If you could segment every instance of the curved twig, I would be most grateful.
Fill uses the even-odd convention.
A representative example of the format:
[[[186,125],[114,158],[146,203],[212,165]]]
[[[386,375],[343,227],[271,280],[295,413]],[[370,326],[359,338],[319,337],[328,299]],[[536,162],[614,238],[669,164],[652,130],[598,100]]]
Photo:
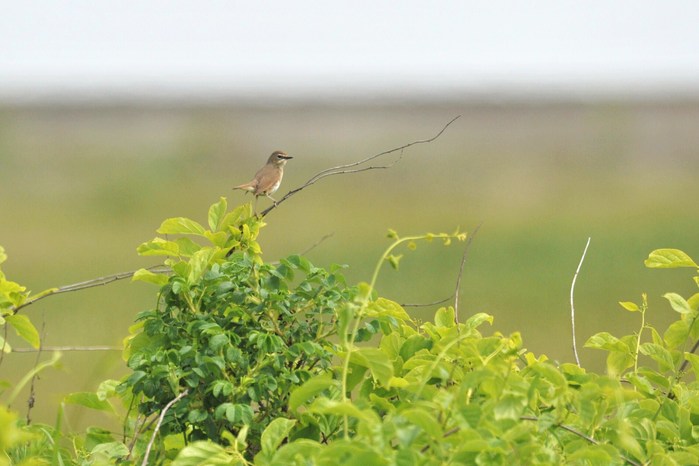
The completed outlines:
[[[572,341],[574,356],[578,367],[582,367],[581,366],[577,350],[575,327],[575,319],[574,296],[574,292],[576,280],[586,255],[589,245],[590,245],[591,237],[588,237],[588,239],[581,258],[575,273],[572,281],[570,294],[571,316],[572,337]]]
[[[460,117],[460,114],[444,125],[438,133],[427,139],[417,140],[392,149],[387,150],[355,162],[332,167],[323,170],[314,175],[298,188],[293,189],[286,194],[278,201],[260,213],[260,217],[264,217],[283,202],[295,194],[325,177],[336,175],[355,173],[377,169],[384,169],[389,168],[399,161],[400,158],[387,165],[360,167],[362,168],[353,168],[364,164],[385,155],[388,155],[397,152],[401,152],[401,157],[404,150],[415,145],[429,143],[440,137],[450,125]]]
[[[148,444],[141,466],[148,466],[148,459],[154,442],[161,425],[166,413],[172,406],[175,403],[181,399],[189,393],[189,389],[186,389],[165,405],[161,412],[151,438]]]
[[[459,273],[457,277],[454,294],[454,314],[455,322],[457,325],[457,329],[459,324],[458,309],[459,295],[462,276],[469,248],[473,239],[481,227],[482,223],[480,223],[468,237],[464,250],[461,261],[460,266]]]

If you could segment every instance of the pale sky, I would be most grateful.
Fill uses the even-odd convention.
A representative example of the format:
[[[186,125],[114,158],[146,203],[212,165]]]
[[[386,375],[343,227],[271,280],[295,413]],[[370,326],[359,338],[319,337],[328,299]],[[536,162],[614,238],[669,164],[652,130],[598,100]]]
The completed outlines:
[[[0,98],[29,99],[53,95],[97,96],[102,95],[175,95],[214,96],[219,94],[266,95],[362,95],[366,93],[532,92],[542,93],[699,92],[699,0],[649,1],[578,0],[392,1],[198,1],[0,0]]]

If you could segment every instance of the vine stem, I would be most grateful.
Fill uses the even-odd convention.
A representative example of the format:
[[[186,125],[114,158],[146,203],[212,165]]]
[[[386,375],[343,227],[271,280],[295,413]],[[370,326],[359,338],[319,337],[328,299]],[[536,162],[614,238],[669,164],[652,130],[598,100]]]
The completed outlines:
[[[341,402],[347,402],[347,383],[351,354],[354,350],[354,344],[359,327],[365,311],[370,301],[370,297],[375,287],[381,268],[393,250],[400,245],[406,242],[415,241],[428,238],[427,234],[426,235],[410,236],[396,239],[384,252],[377,263],[371,278],[366,295],[362,297],[359,308],[355,316],[353,326],[346,344],[346,354],[343,366],[341,385]],[[345,413],[343,417],[344,437],[348,438],[349,434],[348,417]],[[450,239],[457,235],[450,235],[442,233],[440,234],[429,235],[434,239]]]

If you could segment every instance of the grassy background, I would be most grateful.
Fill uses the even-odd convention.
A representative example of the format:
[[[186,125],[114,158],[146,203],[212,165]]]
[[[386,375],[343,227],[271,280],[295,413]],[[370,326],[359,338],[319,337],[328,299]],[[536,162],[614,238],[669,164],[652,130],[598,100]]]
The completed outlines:
[[[461,103],[274,105],[123,106],[61,105],[0,108],[0,241],[10,258],[2,267],[8,276],[35,291],[154,264],[155,260],[137,257],[135,247],[152,237],[163,218],[185,215],[204,222],[208,206],[224,195],[232,205],[252,199],[230,187],[249,180],[273,149],[284,149],[296,157],[288,165],[280,196],[321,170],[436,134],[454,115],[463,115],[436,142],[407,149],[394,168],[326,179],[300,193],[269,215],[260,240],[268,260],[302,251],[329,233],[333,235],[308,254],[316,265],[348,264],[348,281],[366,280],[387,243],[384,232],[391,227],[403,234],[482,227],[472,243],[462,281],[460,312],[462,318],[479,311],[495,315],[494,329],[504,332],[522,331],[527,348],[562,361],[572,361],[569,314],[569,287],[588,235],[593,239],[576,288],[578,346],[596,331],[629,334],[638,328],[638,317],[620,309],[617,300],[639,301],[641,292],[648,291],[651,305],[649,320],[660,328],[675,317],[660,295],[668,290],[690,295],[694,286],[687,271],[651,271],[641,264],[652,248],[677,247],[699,258],[699,220],[694,203],[699,196],[699,102],[471,102]],[[136,313],[154,305],[157,291],[144,284],[120,283],[50,298],[23,310],[45,332],[45,345],[119,345]],[[403,303],[425,303],[452,294],[463,246],[422,245],[405,256],[397,273],[386,268],[379,282],[379,293]],[[118,352],[64,353],[62,370],[45,372],[37,383],[35,419],[53,423],[58,400],[70,391],[93,390],[101,380],[126,373]],[[0,366],[0,378],[16,381],[35,363],[36,354],[10,354]],[[581,349],[582,364],[597,369],[603,367],[599,353]],[[416,316],[428,320],[436,308],[410,308]],[[76,425],[84,421],[82,413],[72,411],[67,419]],[[25,410],[22,396],[14,408]]]

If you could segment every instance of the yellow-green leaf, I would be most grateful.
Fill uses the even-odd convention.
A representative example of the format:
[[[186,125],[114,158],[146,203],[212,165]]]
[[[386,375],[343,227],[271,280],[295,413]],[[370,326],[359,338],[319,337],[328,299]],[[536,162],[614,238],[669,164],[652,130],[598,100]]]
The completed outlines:
[[[683,297],[676,293],[666,293],[663,297],[667,299],[673,309],[677,312],[681,314],[688,314],[692,312],[692,310],[688,303]]]
[[[206,231],[202,225],[195,221],[184,217],[177,217],[175,218],[170,218],[163,221],[160,227],[157,231],[160,234],[188,234],[203,235],[205,231]]]
[[[37,330],[26,315],[18,314],[8,315],[5,318],[7,323],[14,328],[18,336],[19,336],[29,343],[32,347],[37,348],[40,346],[40,337]]]
[[[262,433],[260,441],[262,450],[262,455],[271,458],[279,447],[284,439],[288,436],[297,421],[284,418],[277,418],[272,421],[269,424]]]
[[[112,405],[108,401],[99,399],[96,393],[90,392],[78,392],[67,395],[64,399],[65,403],[75,404],[92,409],[104,411],[113,411]]]
[[[218,231],[220,223],[224,216],[226,212],[227,208],[227,201],[225,197],[221,197],[219,202],[211,205],[209,209],[208,216],[208,225],[212,231]]]
[[[695,262],[687,254],[680,250],[667,248],[668,249],[658,249],[651,252],[645,262],[646,267],[653,268],[666,268],[689,267],[699,268]]]
[[[163,286],[168,282],[169,278],[166,274],[157,274],[143,268],[136,271],[132,277],[132,281],[143,281],[143,282],[155,284],[159,286]]]
[[[456,325],[454,308],[450,306],[448,307],[443,307],[438,309],[435,315],[435,323],[437,327],[452,327]]]
[[[323,374],[311,378],[297,388],[293,390],[289,398],[289,408],[292,410],[296,410],[302,405],[308,402],[312,398],[334,385],[335,383],[330,374]]]
[[[375,380],[378,380],[382,385],[386,386],[393,375],[393,366],[387,355],[378,348],[363,347],[356,350],[351,353],[351,362],[364,367],[368,368]]]
[[[177,243],[160,238],[154,238],[152,241],[146,242],[138,246],[137,251],[139,255],[146,256],[160,255],[171,256],[179,256],[179,247]]]
[[[639,306],[632,302],[619,302],[620,305],[625,309],[631,312],[634,312],[639,311]]]

